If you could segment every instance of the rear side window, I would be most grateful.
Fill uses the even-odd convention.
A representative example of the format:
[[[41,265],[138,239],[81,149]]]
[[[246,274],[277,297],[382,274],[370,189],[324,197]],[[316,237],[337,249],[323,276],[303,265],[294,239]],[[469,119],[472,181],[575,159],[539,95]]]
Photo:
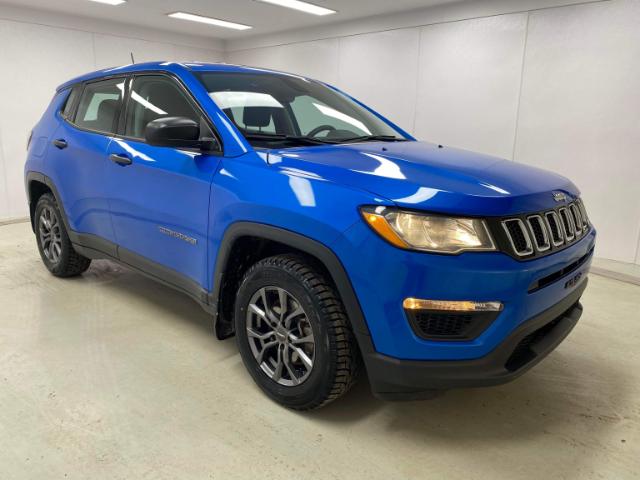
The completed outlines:
[[[117,126],[117,121],[122,103],[122,99],[124,91],[124,79],[120,78],[90,83],[86,85],[81,97],[74,123],[80,127],[104,133],[115,133]]]
[[[69,93],[60,114],[66,119],[70,121],[73,117],[73,112],[76,102],[81,90],[82,89],[78,86],[72,88],[70,93]]]

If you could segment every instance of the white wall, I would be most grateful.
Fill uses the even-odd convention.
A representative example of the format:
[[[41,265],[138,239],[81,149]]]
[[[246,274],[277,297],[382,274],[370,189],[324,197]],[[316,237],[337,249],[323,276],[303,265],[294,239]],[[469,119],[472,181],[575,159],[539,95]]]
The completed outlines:
[[[223,59],[222,46],[208,40],[144,30],[127,28],[109,23],[10,8],[0,7],[0,63],[2,70],[0,76],[0,178],[0,221],[29,215],[24,189],[23,172],[28,132],[38,120],[51,99],[57,86],[74,76],[98,69],[130,63],[130,52],[133,52],[136,62],[155,60],[186,61],[190,60],[219,61]]]
[[[640,9],[640,0],[615,0],[556,7],[549,2],[523,0],[518,2],[482,1],[458,4],[388,19],[388,29],[382,27],[383,18],[331,28],[342,35],[319,39],[319,31],[294,32],[228,43],[226,57],[229,62],[279,69],[313,77],[335,84],[374,107],[420,138],[487,153],[554,170],[570,177],[581,188],[590,215],[599,230],[598,256],[640,265]],[[423,26],[404,26],[422,20]],[[347,36],[344,31],[363,32]],[[379,32],[365,31],[377,27]]]
[[[98,68],[128,63],[131,50],[138,61],[157,59],[226,61],[291,71],[333,83],[360,98],[420,138],[500,156],[558,171],[572,178],[581,189],[592,218],[600,231],[597,256],[640,265],[640,138],[640,0],[581,1],[576,0],[473,0],[434,8],[261,37],[251,37],[226,43],[143,29],[23,9],[0,7],[0,63],[3,67],[0,86],[0,220],[27,215],[22,175],[27,132],[40,116],[57,85],[72,76]]]

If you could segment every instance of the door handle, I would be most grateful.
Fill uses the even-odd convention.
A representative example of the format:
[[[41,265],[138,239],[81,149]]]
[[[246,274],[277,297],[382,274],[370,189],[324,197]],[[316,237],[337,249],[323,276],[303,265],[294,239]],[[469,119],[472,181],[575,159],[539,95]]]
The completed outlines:
[[[63,139],[56,139],[51,143],[59,149],[65,149],[68,145],[68,143]]]
[[[113,162],[123,166],[131,165],[132,164],[132,160],[127,155],[123,154],[111,154],[109,158]]]

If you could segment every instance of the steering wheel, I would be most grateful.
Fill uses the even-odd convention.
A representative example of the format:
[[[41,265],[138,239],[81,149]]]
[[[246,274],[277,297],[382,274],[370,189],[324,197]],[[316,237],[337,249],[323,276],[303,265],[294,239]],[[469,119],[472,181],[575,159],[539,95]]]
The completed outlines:
[[[325,124],[326,125],[321,125],[311,130],[307,135],[309,137],[315,137],[320,133],[324,131],[333,131],[337,129],[335,127],[331,125]]]

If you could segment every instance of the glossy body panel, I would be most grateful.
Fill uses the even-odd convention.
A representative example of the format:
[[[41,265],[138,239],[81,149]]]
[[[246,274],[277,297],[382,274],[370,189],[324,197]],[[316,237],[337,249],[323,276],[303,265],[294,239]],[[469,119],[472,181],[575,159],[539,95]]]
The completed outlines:
[[[67,148],[59,149],[50,143],[46,161],[47,165],[46,173],[57,186],[72,229],[80,233],[96,235],[113,242],[115,238],[111,221],[109,207],[109,195],[108,185],[104,182],[107,165],[104,154],[112,140],[112,137],[77,129],[62,120],[58,113],[59,125],[54,134],[52,139],[63,140],[67,143]]]
[[[535,281],[559,270],[583,256],[593,248],[595,231],[570,248],[544,258],[527,262],[520,262],[498,252],[464,253],[457,256],[440,255],[406,251],[393,247],[377,237],[363,223],[357,223],[331,246],[341,259],[352,281],[369,327],[376,351],[392,357],[404,359],[469,359],[482,357],[494,349],[517,326],[560,301],[576,287],[565,288],[565,277],[536,292],[527,294],[530,285]],[[402,300],[407,297],[447,300],[502,301],[504,309],[493,324],[473,341],[456,342],[428,341],[417,337],[409,325],[402,306]],[[585,279],[590,266],[590,260],[579,269]]]
[[[209,242],[211,269],[215,267],[218,248],[227,228],[236,222],[245,221],[276,226],[303,235],[328,246],[353,224],[360,220],[356,208],[343,208],[347,205],[356,205],[376,202],[368,192],[329,182],[319,176],[280,166],[264,152],[260,154],[252,152],[238,158],[224,159],[213,185],[212,192],[213,206]]]
[[[447,214],[487,217],[521,214],[557,207],[552,191],[564,191],[569,201],[578,197],[580,191],[567,179],[555,174],[501,159],[412,140],[408,133],[406,142],[374,142],[268,150],[253,148],[213,101],[197,77],[199,71],[260,71],[256,69],[226,65],[156,63],[134,65],[92,73],[68,82],[65,86],[105,76],[157,72],[173,77],[190,93],[209,119],[224,149],[219,155],[154,146],[118,135],[111,137],[82,131],[68,124],[56,113],[63,99],[58,94],[35,131],[38,141],[31,145],[26,171],[43,173],[56,184],[72,230],[97,235],[177,276],[194,282],[213,299],[220,287],[213,280],[226,232],[240,222],[277,227],[282,232],[292,232],[331,250],[347,273],[367,324],[358,333],[365,336],[379,354],[402,360],[466,360],[486,356],[520,325],[566,298],[577,285],[566,286],[565,277],[533,293],[527,293],[531,283],[560,270],[591,251],[595,238],[595,229],[568,248],[536,260],[518,261],[500,252],[441,255],[402,250],[385,242],[363,222],[358,208],[364,205],[380,205]],[[506,307],[495,322],[475,340],[462,342],[426,341],[414,335],[401,306],[405,297],[450,300],[502,301]],[[45,162],[40,137],[51,141],[62,133],[71,143],[65,151],[47,147]],[[111,153],[128,156],[132,163],[124,167],[108,160]],[[591,259],[579,268],[585,278]],[[402,130],[373,112],[402,134]],[[61,153],[71,154],[70,162]]]
[[[179,272],[200,284],[206,284],[208,279],[207,268],[207,233],[209,218],[211,183],[219,162],[219,156],[203,154],[182,150],[152,146],[140,141],[115,138],[108,148],[107,155],[115,154],[127,157],[133,162],[129,165],[123,166],[113,162],[106,162],[105,175],[107,188],[110,192],[110,209],[117,244],[133,252]]]
[[[541,210],[554,207],[556,203],[548,192],[558,190],[577,197],[579,190],[565,178],[546,171],[502,159],[422,142],[370,143],[290,149],[279,152],[282,166],[306,171],[332,182],[356,186],[386,198],[399,206],[437,212],[485,216],[500,216]]]

